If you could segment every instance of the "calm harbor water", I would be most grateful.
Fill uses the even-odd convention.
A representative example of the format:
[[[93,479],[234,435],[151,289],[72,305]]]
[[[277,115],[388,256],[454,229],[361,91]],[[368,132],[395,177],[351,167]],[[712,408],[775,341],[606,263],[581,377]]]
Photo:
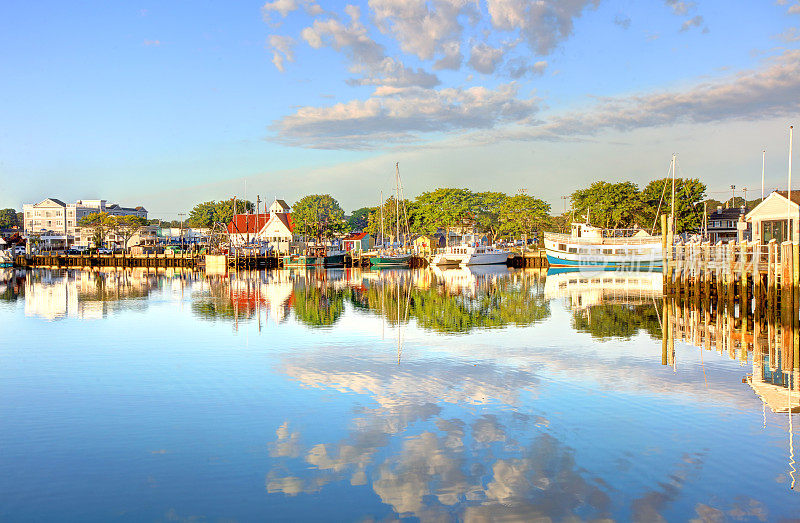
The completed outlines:
[[[795,374],[782,372],[774,352],[756,357],[727,340],[719,351],[675,334],[670,322],[703,324],[703,315],[662,300],[660,274],[617,274],[594,277],[497,268],[371,272],[356,270],[254,272],[228,276],[189,272],[8,270],[0,276],[0,420],[0,521],[98,521],[269,520],[380,521],[397,519],[486,521],[495,520],[781,521],[800,517],[800,495],[794,455],[800,416],[785,411],[800,405]],[[670,328],[675,338],[674,349],[662,340]]]

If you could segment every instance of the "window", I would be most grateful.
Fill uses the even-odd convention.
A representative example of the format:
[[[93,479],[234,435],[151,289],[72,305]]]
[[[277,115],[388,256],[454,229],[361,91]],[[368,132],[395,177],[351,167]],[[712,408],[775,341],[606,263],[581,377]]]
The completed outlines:
[[[569,253],[576,253],[577,251],[578,250],[574,247],[570,247],[568,250]]]
[[[566,244],[559,244],[558,246],[558,250],[563,251],[567,251]]]

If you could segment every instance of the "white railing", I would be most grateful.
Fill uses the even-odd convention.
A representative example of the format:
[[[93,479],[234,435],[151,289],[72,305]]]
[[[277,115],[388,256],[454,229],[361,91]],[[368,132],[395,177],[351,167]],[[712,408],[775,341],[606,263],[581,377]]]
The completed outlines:
[[[561,243],[577,245],[653,245],[662,244],[661,236],[635,237],[592,238],[574,237],[569,234],[546,232],[544,238],[548,240]]]

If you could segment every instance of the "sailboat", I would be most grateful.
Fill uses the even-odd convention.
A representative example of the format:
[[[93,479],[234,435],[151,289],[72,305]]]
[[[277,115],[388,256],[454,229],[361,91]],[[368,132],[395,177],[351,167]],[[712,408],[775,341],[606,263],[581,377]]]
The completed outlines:
[[[396,220],[396,226],[395,230],[398,241],[398,248],[390,247],[391,248],[382,247],[375,256],[370,257],[370,265],[375,268],[390,267],[408,267],[412,256],[408,253],[399,248],[400,228],[399,206],[401,191],[399,169],[399,162],[396,166],[395,210]],[[383,201],[381,207],[381,238],[383,241],[383,228],[384,224],[383,215]]]

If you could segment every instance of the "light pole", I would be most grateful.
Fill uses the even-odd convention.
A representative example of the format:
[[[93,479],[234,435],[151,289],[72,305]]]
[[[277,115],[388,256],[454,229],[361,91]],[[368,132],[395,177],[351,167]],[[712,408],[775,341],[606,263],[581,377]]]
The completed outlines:
[[[183,255],[184,246],[183,237],[183,217],[187,214],[185,213],[177,213],[179,214],[177,215],[181,217],[180,233],[180,237],[181,251]]]

